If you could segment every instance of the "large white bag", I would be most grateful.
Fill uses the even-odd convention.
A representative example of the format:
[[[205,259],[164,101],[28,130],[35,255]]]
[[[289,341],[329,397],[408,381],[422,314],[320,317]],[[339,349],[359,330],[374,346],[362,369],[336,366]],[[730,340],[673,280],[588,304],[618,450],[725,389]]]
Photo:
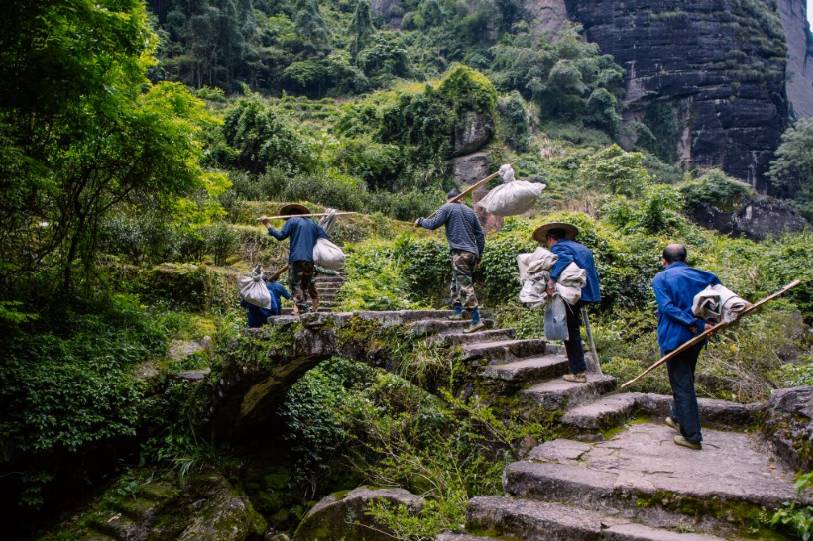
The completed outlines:
[[[482,199],[478,203],[486,212],[501,216],[510,216],[522,214],[530,210],[540,193],[545,188],[545,184],[516,180],[514,171],[510,164],[505,164],[500,168],[499,172],[504,184],[493,189]]]
[[[263,278],[262,268],[258,267],[248,276],[243,276],[238,279],[239,287],[239,294],[241,299],[253,305],[263,308],[270,308],[271,304],[271,295]]]
[[[328,239],[320,238],[315,245],[312,253],[315,264],[321,267],[332,270],[338,270],[343,269],[346,257],[342,250]]]

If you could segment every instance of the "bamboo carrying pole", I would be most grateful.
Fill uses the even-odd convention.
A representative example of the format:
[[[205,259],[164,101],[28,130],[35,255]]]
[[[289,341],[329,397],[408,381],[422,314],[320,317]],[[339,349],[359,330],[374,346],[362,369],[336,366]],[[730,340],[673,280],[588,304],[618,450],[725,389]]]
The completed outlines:
[[[766,303],[786,293],[791,289],[802,282],[798,279],[787,284],[783,288],[753,304],[741,312],[735,320],[728,322],[721,322],[706,330],[702,333],[689,340],[676,349],[664,356],[645,370],[640,375],[620,386],[625,388],[635,383],[656,368],[661,365],[672,359],[681,353],[700,343],[713,334],[724,328],[729,326]]]
[[[269,217],[265,216],[258,218],[258,221],[262,221],[264,219],[268,220],[279,219],[291,218],[296,217],[308,217],[325,216],[330,213],[312,213],[310,214],[303,214],[287,215],[273,216]],[[333,215],[351,215],[360,214],[357,212],[353,212],[348,211],[344,212],[337,212]]]
[[[456,202],[460,200],[477,188],[483,184],[489,181],[498,176],[499,176],[499,172],[496,172],[488,176],[475,183],[470,186],[465,190],[458,195],[448,200],[447,203],[451,203]],[[432,218],[434,216],[438,213],[440,209],[436,209],[433,213],[429,215],[426,219]]]

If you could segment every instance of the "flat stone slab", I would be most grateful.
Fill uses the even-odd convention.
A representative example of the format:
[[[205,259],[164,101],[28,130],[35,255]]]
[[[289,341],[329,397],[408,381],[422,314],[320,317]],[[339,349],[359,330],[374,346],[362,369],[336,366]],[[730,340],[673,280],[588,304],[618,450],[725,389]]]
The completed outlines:
[[[512,535],[524,541],[571,541],[575,540],[594,541],[606,540],[621,541],[722,541],[721,537],[676,532],[662,528],[656,528],[633,522],[627,519],[605,515],[596,511],[550,502],[545,502],[507,497],[475,497],[470,500],[468,512],[468,527],[495,530],[500,534]]]
[[[638,393],[623,393],[600,398],[594,401],[577,406],[568,410],[559,421],[564,424],[585,429],[597,429],[611,426],[631,416],[636,408]]]
[[[468,360],[478,358],[482,358],[487,360],[489,364],[504,364],[522,358],[544,354],[546,351],[546,344],[545,340],[537,339],[526,339],[522,340],[506,340],[463,345],[463,359]]]
[[[506,469],[504,480],[507,492],[521,496],[544,497],[551,494],[585,497],[658,496],[657,500],[690,501],[719,505],[741,502],[776,509],[786,501],[813,502],[811,496],[801,496],[793,489],[793,474],[775,461],[773,456],[756,436],[744,433],[704,430],[704,450],[696,451],[677,446],[672,442],[675,432],[666,426],[644,423],[634,425],[610,440],[589,445],[564,439],[548,442],[532,450],[530,456],[539,463],[524,462],[511,464]]]
[[[587,383],[572,383],[560,378],[540,383],[523,390],[522,393],[530,396],[544,407],[552,409],[556,409],[583,403],[593,399],[604,393],[611,391],[615,386],[615,378],[611,376],[594,374],[587,374]]]
[[[472,333],[456,332],[451,332],[440,334],[430,338],[430,342],[438,342],[449,345],[454,345],[471,344],[507,340],[513,340],[515,331],[512,329],[485,329],[480,331]],[[467,322],[467,326],[471,323]]]
[[[435,541],[500,541],[500,539],[493,537],[489,537],[477,536],[465,534],[445,533],[441,533],[435,537]]]
[[[552,354],[536,357],[526,358],[521,360],[499,365],[488,365],[481,374],[483,378],[513,383],[519,383],[550,378],[559,377],[568,372],[568,361],[562,354]]]
[[[470,325],[470,320],[431,319],[425,319],[414,322],[410,324],[413,332],[416,336],[425,336],[458,331],[462,331]],[[492,328],[494,323],[492,319],[481,319],[486,326],[486,330]]]

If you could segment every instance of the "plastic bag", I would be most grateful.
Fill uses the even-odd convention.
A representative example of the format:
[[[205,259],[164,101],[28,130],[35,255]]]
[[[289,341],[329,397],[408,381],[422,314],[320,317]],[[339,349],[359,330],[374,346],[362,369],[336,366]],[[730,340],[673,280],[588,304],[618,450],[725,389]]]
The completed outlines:
[[[328,207],[325,211],[325,215],[320,219],[319,224],[323,229],[326,233],[331,234],[331,230],[332,230],[336,220],[336,210]]]
[[[544,315],[544,331],[546,340],[568,340],[569,336],[567,326],[567,307],[564,301],[560,295],[556,294],[547,303]]]
[[[328,239],[320,238],[315,245],[313,251],[314,264],[331,270],[338,270],[343,269],[346,257],[342,250]]]
[[[478,203],[486,212],[500,216],[510,216],[522,214],[530,210],[541,192],[545,188],[545,184],[518,180],[514,180],[494,188],[482,199]]]
[[[510,164],[503,164],[498,171],[501,178],[504,183],[513,182],[515,179],[515,172],[513,168]]]
[[[241,299],[253,305],[263,308],[271,308],[271,295],[263,278],[263,273],[261,267],[257,267],[250,275],[240,277],[238,281],[239,287],[239,295]]]

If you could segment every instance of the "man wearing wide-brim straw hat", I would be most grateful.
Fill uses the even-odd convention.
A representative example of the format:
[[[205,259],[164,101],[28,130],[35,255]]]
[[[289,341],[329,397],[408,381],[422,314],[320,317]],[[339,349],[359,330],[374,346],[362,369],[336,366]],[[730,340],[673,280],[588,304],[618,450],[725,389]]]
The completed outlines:
[[[280,231],[268,226],[269,219],[263,216],[260,220],[264,226],[268,227],[268,234],[280,241],[290,237],[288,272],[288,281],[295,305],[293,314],[301,314],[318,308],[319,298],[313,279],[314,273],[313,250],[318,238],[328,238],[324,230],[311,219],[300,215],[311,213],[305,206],[298,204],[289,204],[282,207],[280,214],[290,218],[285,218],[285,224]],[[313,304],[308,304],[308,295]]]
[[[550,297],[555,293],[556,282],[567,266],[573,263],[586,272],[586,283],[581,292],[581,298],[576,305],[567,304],[567,324],[569,339],[564,342],[569,363],[570,373],[563,376],[566,381],[577,383],[586,383],[586,366],[580,333],[581,317],[581,307],[586,303],[598,303],[601,299],[599,281],[592,252],[588,248],[576,241],[579,231],[573,224],[555,222],[546,224],[536,229],[532,238],[541,244],[545,244],[557,257],[557,261],[550,271],[551,278],[547,284],[547,292]]]

